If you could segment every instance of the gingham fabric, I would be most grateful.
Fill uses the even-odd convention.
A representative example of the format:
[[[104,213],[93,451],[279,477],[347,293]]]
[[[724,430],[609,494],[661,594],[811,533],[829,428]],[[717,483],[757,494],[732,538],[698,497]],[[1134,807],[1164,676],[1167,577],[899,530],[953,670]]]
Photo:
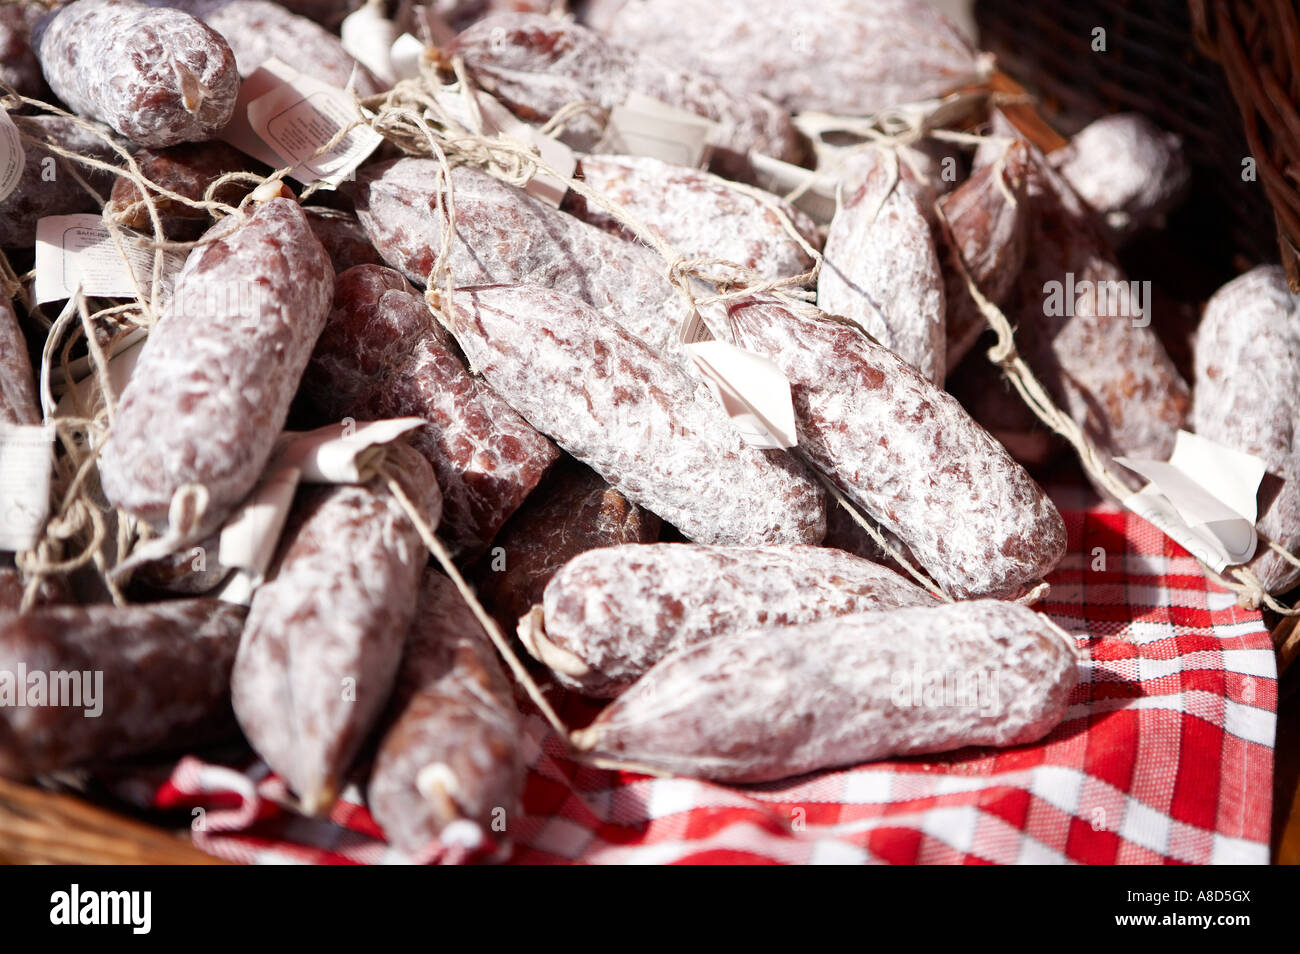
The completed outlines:
[[[731,787],[682,778],[652,778],[576,765],[539,715],[527,718],[526,756],[531,767],[520,814],[507,820],[507,841],[481,846],[433,845],[427,856],[411,860],[386,847],[355,786],[346,792],[328,820],[305,819],[288,810],[285,788],[259,764],[228,766],[183,759],[164,784],[134,791],[157,808],[190,810],[197,847],[223,858],[251,863],[382,863],[502,860],[518,863],[1267,863],[1277,694],[1275,658],[1261,615],[1237,608],[1231,595],[1207,584],[1191,557],[1141,519],[1109,507],[1064,511],[1070,538],[1069,553],[1050,579],[1052,591],[1039,607],[1077,637],[1084,661],[1066,720],[1041,742],[1009,750],[967,749],[941,756],[876,763],[754,787]],[[560,709],[567,722],[577,725],[595,713],[585,702],[571,697]]]

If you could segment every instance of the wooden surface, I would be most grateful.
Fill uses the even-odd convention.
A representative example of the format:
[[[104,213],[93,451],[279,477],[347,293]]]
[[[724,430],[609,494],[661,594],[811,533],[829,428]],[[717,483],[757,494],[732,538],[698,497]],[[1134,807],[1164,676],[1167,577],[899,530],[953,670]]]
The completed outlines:
[[[195,849],[184,835],[177,835],[90,804],[74,796],[46,791],[0,779],[0,864],[179,864],[183,865],[224,863]]]

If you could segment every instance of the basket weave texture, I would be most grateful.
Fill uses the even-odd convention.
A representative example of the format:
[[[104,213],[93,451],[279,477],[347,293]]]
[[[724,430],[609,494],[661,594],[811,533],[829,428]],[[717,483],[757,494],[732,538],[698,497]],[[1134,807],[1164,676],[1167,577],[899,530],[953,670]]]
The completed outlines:
[[[1212,248],[1228,274],[1255,264],[1279,261],[1278,229],[1274,224],[1274,208],[1279,210],[1286,264],[1293,281],[1300,272],[1295,246],[1300,245],[1300,195],[1296,190],[1300,140],[1295,104],[1300,101],[1300,46],[1296,44],[1294,0],[1189,0],[1037,0],[1032,4],[979,0],[975,9],[981,44],[997,57],[998,64],[1037,97],[1039,110],[1058,129],[1070,135],[1101,115],[1124,111],[1138,112],[1181,137],[1194,170],[1192,197],[1177,225],[1198,232],[1199,244]],[[1243,159],[1255,158],[1256,179],[1244,179]]]

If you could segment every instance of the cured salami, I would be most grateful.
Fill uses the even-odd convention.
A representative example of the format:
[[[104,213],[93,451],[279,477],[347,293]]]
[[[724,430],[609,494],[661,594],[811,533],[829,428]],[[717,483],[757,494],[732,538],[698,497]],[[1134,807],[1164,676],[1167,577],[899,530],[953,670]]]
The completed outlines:
[[[486,636],[450,580],[432,570],[425,571],[416,620],[409,633],[390,711],[394,714],[380,741],[367,791],[367,804],[393,845],[414,855],[429,847],[437,836],[476,846],[488,832],[507,833],[517,809],[524,778],[520,721],[509,683]]]
[[[559,682],[586,695],[613,696],[624,690],[662,658],[701,643],[761,627],[772,628],[899,606],[934,605],[939,600],[882,566],[835,549],[807,546],[734,548],[665,543],[621,546],[590,551],[572,560],[547,584],[539,613],[520,622],[520,637],[533,656],[552,667]]]
[[[544,287],[500,285],[465,290],[444,306],[449,326],[472,365],[525,419],[599,474],[633,502],[659,515],[695,542],[721,544],[818,543],[826,532],[823,490],[801,464],[782,451],[766,451],[744,444],[707,389],[582,301]]]
[[[240,726],[259,755],[288,783],[309,815],[321,812],[333,803],[344,775],[387,701],[401,658],[403,639],[415,616],[418,586],[428,556],[419,534],[380,476],[368,484],[315,487],[301,492],[272,569],[272,578],[255,592],[232,678],[232,699]],[[406,445],[396,442],[387,449],[399,472],[403,490],[431,526],[436,526],[441,502],[427,462]]]
[[[1076,678],[1077,651],[1036,612],[1014,604],[983,600],[933,606],[910,607],[785,627],[766,627],[705,642],[665,659],[574,737],[579,746],[668,773],[739,782],[768,781],[841,765],[942,751],[969,745],[1008,746],[1036,741],[1062,721]]]

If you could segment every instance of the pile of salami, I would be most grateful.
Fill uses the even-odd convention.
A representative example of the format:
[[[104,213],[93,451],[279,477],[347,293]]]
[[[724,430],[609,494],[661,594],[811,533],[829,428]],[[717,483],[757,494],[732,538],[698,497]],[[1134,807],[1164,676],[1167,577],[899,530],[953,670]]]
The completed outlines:
[[[1102,458],[1168,459],[1182,427],[1266,462],[1258,532],[1288,551],[1300,547],[1295,401],[1300,389],[1300,313],[1279,268],[1258,268],[1224,287],[1205,308],[1192,383],[1183,379],[1149,319],[1150,301],[1116,309],[1114,290],[1133,288],[1113,249],[1172,210],[1189,182],[1178,142],[1135,115],[1103,118],[1058,150],[1042,152],[988,93],[989,62],[922,0],[814,0],[792,21],[778,0],[621,0],[364,4],[361,0],[77,0],[0,6],[0,78],[23,169],[0,203],[0,243],[17,279],[0,299],[0,448],[47,428],[54,514],[36,546],[0,557],[0,774],[23,778],[181,750],[240,733],[310,813],[320,814],[354,781],[395,847],[417,855],[436,839],[474,840],[509,828],[523,781],[520,679],[608,702],[592,724],[568,735],[575,752],[645,770],[747,784],[892,756],[1035,742],[1063,719],[1079,665],[1074,640],[1029,605],[1066,550],[1065,523],[1031,473],[1058,459],[1066,444],[1037,420],[987,357],[989,306],[1008,316],[1023,361]],[[268,64],[344,92],[383,139],[335,184],[279,175],[231,139]],[[36,302],[39,221],[83,212],[177,260],[163,293]],[[286,433],[338,428],[329,456],[364,422],[398,420],[406,430],[361,452],[352,478],[309,477],[318,462],[286,461]],[[573,159],[557,192],[535,187],[556,168],[504,173],[493,149],[531,150],[541,140]],[[52,702],[59,674],[101,673],[100,714]],[[235,563],[233,540],[284,486],[280,517],[258,530],[264,564]],[[1294,587],[1300,570],[1263,543],[1249,566],[1273,595]],[[410,105],[413,90],[469,109],[474,140]],[[701,340],[779,383],[770,391],[701,361]],[[48,703],[10,701],[19,674],[47,674]],[[790,440],[763,440],[782,429],[756,409],[771,396],[793,416]],[[620,123],[649,102],[662,119],[650,133]],[[416,69],[397,69],[400,35],[420,41]],[[98,395],[75,421],[59,391]],[[401,105],[406,135],[382,135]],[[46,338],[80,326],[80,345]]]

